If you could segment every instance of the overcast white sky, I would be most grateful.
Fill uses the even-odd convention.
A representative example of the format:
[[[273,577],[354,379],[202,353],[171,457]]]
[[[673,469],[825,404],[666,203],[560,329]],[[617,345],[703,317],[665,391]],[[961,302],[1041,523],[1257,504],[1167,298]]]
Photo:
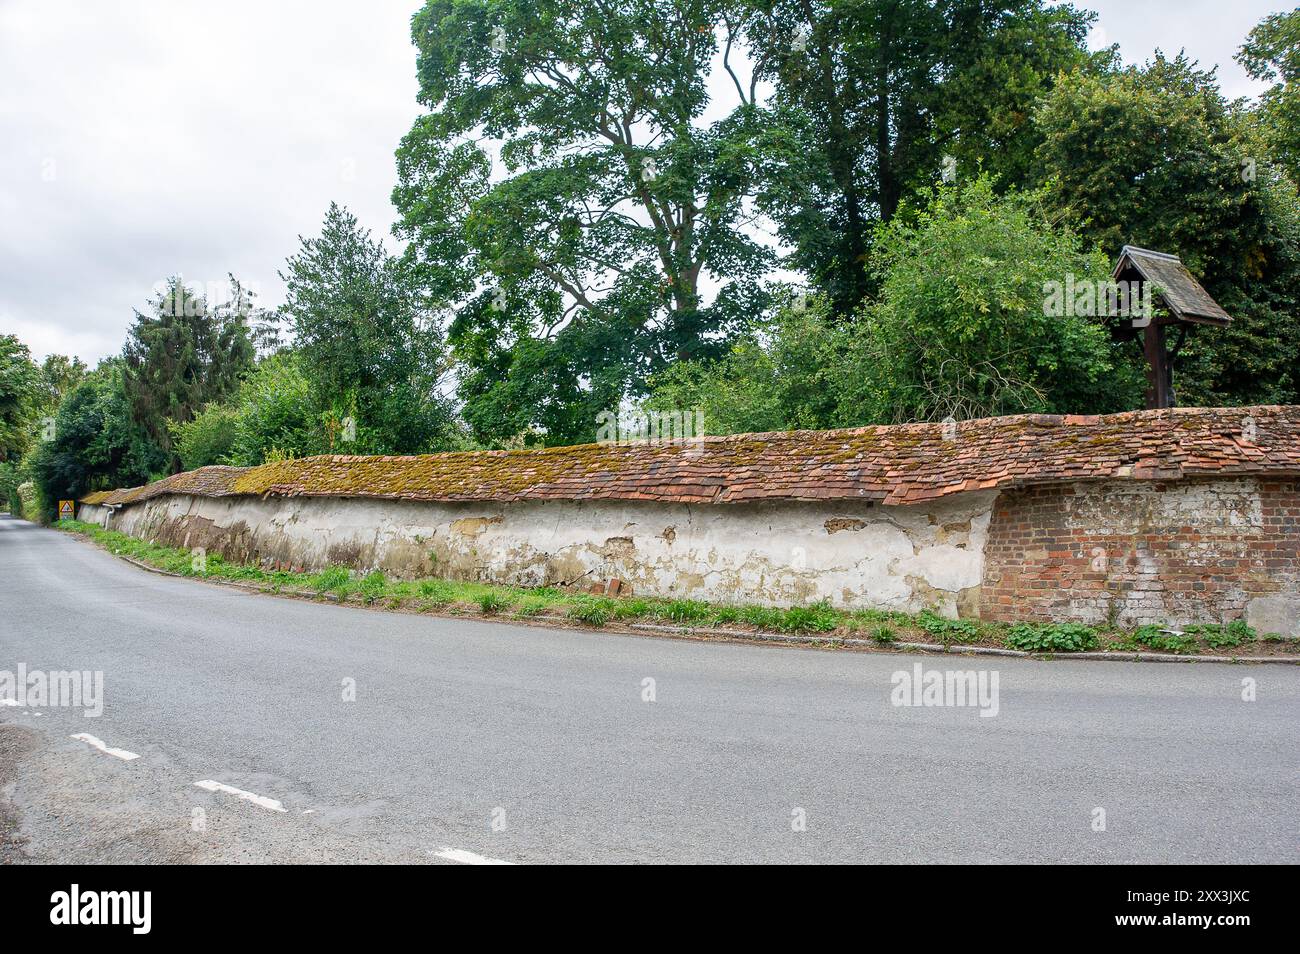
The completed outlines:
[[[346,205],[391,247],[393,151],[418,113],[409,20],[419,0],[81,0],[0,0],[0,333],[18,334],[38,358],[52,352],[79,355],[90,362],[120,350],[128,323],[159,280],[177,272],[199,287],[221,282],[231,270],[272,306],[280,303],[283,289],[276,274],[302,234],[314,234],[331,199]],[[1157,47],[1171,53],[1183,48],[1205,66],[1216,63],[1227,95],[1253,95],[1258,91],[1231,58],[1246,33],[1259,19],[1288,5],[1255,0],[1104,0],[1079,4],[1101,13],[1095,44],[1119,43],[1126,62],[1141,62]]]

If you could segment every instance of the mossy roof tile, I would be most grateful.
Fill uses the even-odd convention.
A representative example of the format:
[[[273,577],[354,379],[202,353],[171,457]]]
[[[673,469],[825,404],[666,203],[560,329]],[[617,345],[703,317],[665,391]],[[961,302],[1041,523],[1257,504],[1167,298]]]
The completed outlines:
[[[127,505],[162,495],[367,497],[410,500],[485,501],[588,499],[652,500],[716,504],[763,500],[876,500],[890,505],[917,502],[975,489],[1092,479],[1161,479],[1221,475],[1300,475],[1300,406],[1265,406],[1246,408],[1176,409],[1107,415],[1027,415],[960,422],[954,437],[942,424],[914,424],[831,431],[802,431],[715,437],[678,444],[639,443],[410,456],[321,456],[244,468],[213,466],[175,475],[142,487],[92,493],[81,499],[86,504]]]

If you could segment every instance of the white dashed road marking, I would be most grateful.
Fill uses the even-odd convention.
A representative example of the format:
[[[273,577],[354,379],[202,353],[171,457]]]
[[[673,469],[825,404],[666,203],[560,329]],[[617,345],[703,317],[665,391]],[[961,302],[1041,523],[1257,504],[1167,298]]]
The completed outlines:
[[[287,811],[280,801],[251,793],[213,780],[202,780],[194,782],[195,786],[210,792],[221,792],[252,803],[260,807],[268,810],[282,813]]]
[[[103,753],[120,759],[129,761],[139,758],[138,754],[126,750],[109,747],[101,740],[91,735],[83,733],[70,736],[74,740],[81,741]]]
[[[446,860],[462,864],[475,865],[513,865],[513,862],[490,858],[463,849],[447,848],[441,848],[432,852],[435,856]]]

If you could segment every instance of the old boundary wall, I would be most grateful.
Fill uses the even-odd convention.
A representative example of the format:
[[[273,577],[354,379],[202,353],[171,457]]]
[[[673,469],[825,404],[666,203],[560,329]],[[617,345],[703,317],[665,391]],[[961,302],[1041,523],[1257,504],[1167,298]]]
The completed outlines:
[[[405,457],[317,457],[247,469],[211,466],[139,488],[90,494],[81,502],[80,518],[161,543],[221,553],[228,558],[311,570],[337,563],[405,578],[432,575],[524,585],[587,585],[617,579],[638,594],[775,605],[828,601],[839,607],[920,610],[999,620],[1067,620],[1114,624],[1221,622],[1244,618],[1261,631],[1300,634],[1300,409],[1295,406],[1137,412],[1106,416],[1020,416],[967,422],[735,436],[672,444],[633,444]]]

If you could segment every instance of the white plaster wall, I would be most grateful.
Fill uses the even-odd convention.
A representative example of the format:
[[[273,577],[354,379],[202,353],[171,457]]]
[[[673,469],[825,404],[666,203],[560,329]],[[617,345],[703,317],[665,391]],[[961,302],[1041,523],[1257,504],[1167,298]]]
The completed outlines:
[[[105,526],[108,512],[106,508],[98,505],[77,504],[76,519],[86,522]]]
[[[430,575],[532,586],[622,579],[636,594],[785,606],[827,600],[838,607],[919,610],[931,606],[948,616],[977,614],[984,550],[994,492],[961,495],[922,506],[889,507],[867,504],[768,504],[709,506],[612,501],[559,501],[512,503],[426,503],[330,498],[220,498],[164,496],[108,514],[102,508],[82,507],[82,519],[170,545],[201,546],[232,558],[277,562],[311,570],[337,563],[405,578]]]

